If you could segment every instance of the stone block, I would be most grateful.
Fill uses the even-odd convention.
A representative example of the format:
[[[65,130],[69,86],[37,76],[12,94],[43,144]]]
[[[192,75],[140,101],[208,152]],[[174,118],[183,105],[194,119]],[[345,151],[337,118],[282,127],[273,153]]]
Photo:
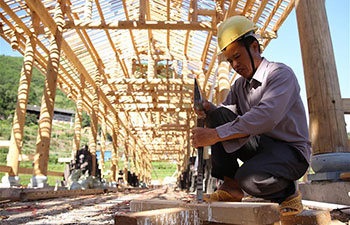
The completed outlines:
[[[169,208],[165,209],[162,209],[130,213],[122,215],[115,215],[115,225],[174,225],[172,224],[181,225],[200,225],[200,221],[198,217],[197,211],[193,209],[179,208]]]

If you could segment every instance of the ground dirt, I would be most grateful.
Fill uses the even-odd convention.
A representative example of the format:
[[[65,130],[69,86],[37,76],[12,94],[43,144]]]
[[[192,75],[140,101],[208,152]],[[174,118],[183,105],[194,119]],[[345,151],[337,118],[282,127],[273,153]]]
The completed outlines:
[[[76,197],[68,197],[42,200],[22,202],[4,202],[0,203],[0,224],[12,225],[27,224],[114,224],[114,215],[123,214],[130,212],[130,201],[136,199],[140,200],[145,199],[180,200],[187,202],[195,202],[195,195],[180,191],[176,191],[172,188],[165,186],[161,187],[152,189],[127,189],[118,193],[112,192],[95,195],[87,195]],[[338,210],[331,211],[332,218],[343,222],[343,224],[349,224],[350,216]]]

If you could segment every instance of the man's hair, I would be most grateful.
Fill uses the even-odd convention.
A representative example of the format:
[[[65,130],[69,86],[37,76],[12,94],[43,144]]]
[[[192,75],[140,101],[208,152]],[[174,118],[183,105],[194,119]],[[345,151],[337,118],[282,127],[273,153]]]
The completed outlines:
[[[246,44],[248,45],[246,46],[251,46],[251,45],[255,40],[257,43],[259,48],[258,49],[259,53],[261,53],[261,48],[259,43],[257,39],[253,36],[249,36],[247,37],[246,37],[240,40],[238,40],[239,43],[244,46]]]

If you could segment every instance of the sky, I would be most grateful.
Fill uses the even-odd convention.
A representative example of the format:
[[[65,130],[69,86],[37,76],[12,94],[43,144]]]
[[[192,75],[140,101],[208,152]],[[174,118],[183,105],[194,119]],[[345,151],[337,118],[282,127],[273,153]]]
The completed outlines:
[[[349,34],[350,22],[350,0],[326,0],[326,8],[335,57],[339,82],[342,98],[350,98],[350,47],[350,38]],[[307,108],[306,93],[301,53],[296,19],[295,8],[293,10],[281,27],[278,32],[278,38],[271,41],[265,50],[263,54],[269,61],[282,62],[286,64],[292,68],[297,76],[301,89],[301,94],[306,110]],[[0,39],[0,55],[21,56],[18,52],[12,50],[8,43],[1,38]],[[346,115],[345,117],[347,125],[347,132],[350,132],[350,115]]]

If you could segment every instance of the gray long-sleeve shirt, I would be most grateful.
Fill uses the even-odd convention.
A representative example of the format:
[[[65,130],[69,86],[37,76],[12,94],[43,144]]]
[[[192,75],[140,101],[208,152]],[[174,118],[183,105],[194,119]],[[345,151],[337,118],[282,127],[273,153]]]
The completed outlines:
[[[262,134],[281,141],[287,142],[299,150],[308,162],[310,162],[311,152],[311,145],[309,137],[305,111],[300,95],[300,88],[296,77],[293,71],[287,66],[281,63],[268,62],[264,57],[256,72],[250,81],[242,77],[238,78],[231,88],[227,97],[220,106],[229,108],[239,115],[234,121],[227,123],[216,128],[219,137],[224,138],[231,135],[238,134],[246,134],[251,135],[248,137],[223,141],[223,146],[227,152],[233,152],[237,150],[247,142],[251,136]],[[212,105],[210,111],[217,107]]]

